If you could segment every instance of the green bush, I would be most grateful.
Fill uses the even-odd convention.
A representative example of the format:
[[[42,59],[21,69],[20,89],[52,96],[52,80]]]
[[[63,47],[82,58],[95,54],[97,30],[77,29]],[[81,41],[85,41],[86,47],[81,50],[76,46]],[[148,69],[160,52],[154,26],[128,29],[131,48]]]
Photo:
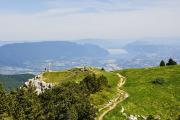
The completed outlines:
[[[89,92],[90,93],[95,93],[101,90],[105,87],[108,86],[108,81],[106,77],[104,76],[103,75],[98,78],[97,79],[95,74],[92,75],[89,75],[82,80],[80,84],[86,88]]]
[[[154,84],[158,84],[161,85],[165,83],[165,80],[162,78],[157,78],[151,82]]]

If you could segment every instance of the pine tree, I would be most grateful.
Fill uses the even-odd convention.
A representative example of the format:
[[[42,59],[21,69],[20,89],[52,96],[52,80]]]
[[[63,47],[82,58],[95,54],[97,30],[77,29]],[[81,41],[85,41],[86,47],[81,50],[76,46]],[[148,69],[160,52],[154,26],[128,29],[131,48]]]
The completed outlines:
[[[166,65],[163,59],[160,63],[160,66],[166,66]]]
[[[171,57],[166,65],[168,66],[169,65],[177,65],[177,63],[178,62],[174,61]]]

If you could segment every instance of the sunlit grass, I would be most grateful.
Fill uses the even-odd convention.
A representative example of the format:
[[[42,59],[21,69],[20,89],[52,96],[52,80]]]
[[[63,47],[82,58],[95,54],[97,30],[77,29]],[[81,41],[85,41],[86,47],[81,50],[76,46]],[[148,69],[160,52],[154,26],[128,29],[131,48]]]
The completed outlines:
[[[127,79],[125,86],[123,88],[125,91],[129,93],[130,97],[120,104],[112,111],[107,115],[105,116],[105,120],[118,120],[122,119],[122,115],[120,111],[122,105],[125,109],[126,114],[139,115],[150,115],[150,114],[155,116],[158,115],[164,120],[169,118],[169,119],[173,120],[177,119],[177,118],[180,113],[180,66],[169,66],[167,67],[157,67],[153,68],[135,69],[129,69],[120,71],[116,71],[119,73],[125,76]],[[165,83],[161,85],[152,84],[153,79],[159,78],[159,77],[164,79]]]
[[[78,83],[86,77],[87,75],[95,73],[97,77],[98,77],[102,75],[106,76],[108,80],[108,87],[107,87],[100,91],[90,96],[90,101],[91,99],[92,104],[98,108],[99,108],[103,105],[109,102],[109,100],[113,98],[116,95],[117,91],[117,86],[119,79],[116,73],[110,72],[105,71],[100,69],[91,67],[87,67],[86,70],[81,69],[83,68],[74,68],[70,70],[59,71],[49,72],[44,73],[43,76],[44,81],[47,82],[56,84],[60,84],[64,82],[70,81],[74,81],[74,82]]]

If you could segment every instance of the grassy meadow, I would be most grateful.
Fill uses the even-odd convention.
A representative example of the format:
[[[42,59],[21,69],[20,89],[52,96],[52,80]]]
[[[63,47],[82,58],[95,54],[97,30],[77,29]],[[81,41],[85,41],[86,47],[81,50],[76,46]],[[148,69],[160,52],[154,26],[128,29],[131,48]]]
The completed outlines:
[[[151,115],[155,116],[160,116],[162,120],[166,120],[168,119],[172,120],[176,120],[180,114],[180,66],[169,66],[167,67],[157,67],[151,68],[133,69],[129,69],[117,71],[116,72],[121,74],[127,78],[126,83],[123,88],[130,96],[126,100],[121,103],[113,110],[105,116],[105,120],[121,120],[125,119],[120,111],[123,105],[125,112],[129,115],[142,115],[146,116]],[[158,78],[164,79],[162,84],[154,84],[153,81],[157,79]]]

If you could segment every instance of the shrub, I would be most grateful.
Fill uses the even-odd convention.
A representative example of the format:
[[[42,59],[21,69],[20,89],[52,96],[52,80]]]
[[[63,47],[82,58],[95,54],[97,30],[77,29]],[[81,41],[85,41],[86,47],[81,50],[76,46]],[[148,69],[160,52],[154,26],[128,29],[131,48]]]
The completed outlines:
[[[151,115],[149,115],[146,120],[155,120],[155,118]]]
[[[95,93],[99,91],[105,87],[106,86],[108,86],[108,81],[106,77],[104,76],[103,75],[98,78],[97,79],[95,74],[92,75],[89,75],[82,80],[80,84],[82,85],[80,86],[83,86],[87,89],[90,94],[93,93]]]
[[[178,115],[177,120],[180,120],[180,115]]]
[[[104,67],[102,67],[101,70],[104,71],[105,71]]]
[[[162,78],[157,78],[151,82],[154,84],[158,84],[160,85],[164,84],[165,80]]]

